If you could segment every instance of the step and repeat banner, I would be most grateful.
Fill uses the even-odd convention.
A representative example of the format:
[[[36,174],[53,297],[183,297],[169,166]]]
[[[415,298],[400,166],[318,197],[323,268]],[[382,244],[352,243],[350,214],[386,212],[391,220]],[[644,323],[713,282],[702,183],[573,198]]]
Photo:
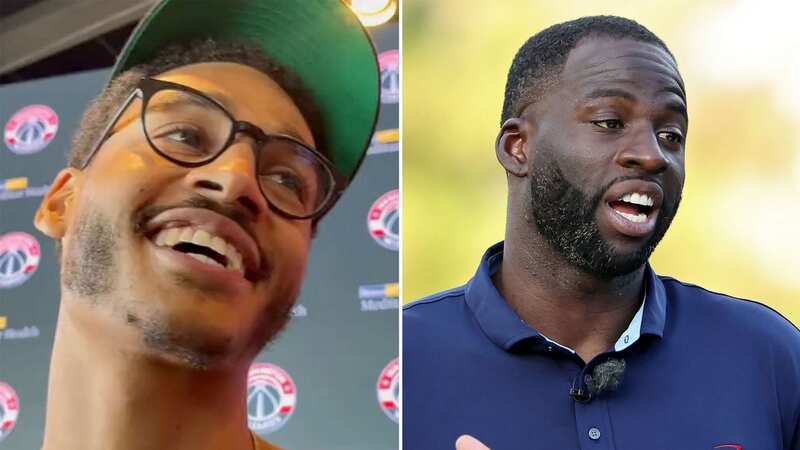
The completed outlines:
[[[398,143],[399,60],[397,23],[370,29],[381,66],[381,110],[373,143],[357,177],[330,215],[322,221],[312,247],[305,284],[288,328],[255,360],[248,378],[248,415],[250,428],[267,440],[289,449],[396,449],[398,445],[398,250],[399,246]],[[65,155],[84,108],[106,82],[110,71],[103,70],[0,86],[0,124],[4,126],[3,142],[0,146],[0,450],[36,450],[42,445],[49,361],[59,304],[59,269],[54,243],[33,227],[33,215],[56,173],[67,164]],[[73,414],[88,414],[78,403]]]

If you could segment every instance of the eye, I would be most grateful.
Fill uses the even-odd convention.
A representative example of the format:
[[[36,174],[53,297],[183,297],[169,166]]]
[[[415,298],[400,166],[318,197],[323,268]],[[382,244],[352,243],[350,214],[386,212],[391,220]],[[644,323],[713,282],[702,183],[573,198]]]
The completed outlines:
[[[281,170],[276,170],[269,174],[261,175],[261,179],[280,186],[290,191],[298,198],[302,200],[305,196],[305,184],[302,179],[289,169],[279,169]]]
[[[598,127],[606,129],[620,129],[624,126],[622,121],[618,119],[608,119],[602,120],[591,121],[592,124]]]
[[[194,148],[201,148],[204,141],[202,134],[194,129],[186,127],[179,127],[162,134],[159,138],[168,139],[176,143],[187,145]]]
[[[679,133],[674,132],[670,131],[661,131],[656,134],[658,138],[666,141],[672,143],[680,144],[683,143],[683,136]]]

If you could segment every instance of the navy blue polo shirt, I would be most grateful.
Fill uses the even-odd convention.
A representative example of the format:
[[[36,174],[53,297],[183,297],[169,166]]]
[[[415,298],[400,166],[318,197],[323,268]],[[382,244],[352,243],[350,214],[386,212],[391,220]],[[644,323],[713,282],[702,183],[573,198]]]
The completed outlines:
[[[503,247],[501,242],[487,250],[475,275],[467,285],[428,297],[403,307],[403,446],[411,450],[451,450],[460,434],[472,434],[494,450],[612,450],[700,450],[710,449],[777,450],[800,448],[800,331],[778,314],[760,303],[737,299],[654,274],[648,265],[645,277],[646,291],[641,308],[613,347],[585,365],[572,350],[546,338],[519,318],[497,291],[490,278],[500,267]],[[599,362],[612,356],[626,361],[623,381],[616,391],[604,393],[585,403],[570,396],[570,389],[584,387],[583,378]]]

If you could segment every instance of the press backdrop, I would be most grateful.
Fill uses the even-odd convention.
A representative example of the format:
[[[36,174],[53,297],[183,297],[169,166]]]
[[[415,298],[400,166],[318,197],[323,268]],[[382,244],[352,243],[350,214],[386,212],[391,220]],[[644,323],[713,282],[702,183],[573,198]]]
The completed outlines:
[[[396,449],[399,413],[397,376],[398,234],[398,164],[397,141],[399,85],[398,31],[396,22],[370,30],[381,61],[382,102],[376,137],[358,175],[333,212],[323,220],[313,244],[306,281],[290,327],[256,359],[249,381],[248,411],[251,428],[271,442],[292,449]],[[69,143],[87,102],[97,94],[110,74],[105,70],[0,86],[0,125],[5,125],[4,142],[0,146],[0,450],[34,450],[40,448],[44,423],[49,359],[59,303],[59,269],[53,242],[34,228],[31,218],[54,176],[65,164]],[[74,414],[88,414],[83,405],[75,404]]]

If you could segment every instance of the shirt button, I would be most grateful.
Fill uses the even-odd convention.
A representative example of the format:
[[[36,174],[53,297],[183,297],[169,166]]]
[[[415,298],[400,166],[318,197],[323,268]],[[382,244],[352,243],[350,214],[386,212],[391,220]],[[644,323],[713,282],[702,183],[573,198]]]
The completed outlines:
[[[601,434],[599,429],[595,427],[593,427],[588,430],[588,435],[591,440],[596,440],[600,439]]]
[[[549,345],[545,347],[547,352],[551,352],[553,351],[553,347]]]

